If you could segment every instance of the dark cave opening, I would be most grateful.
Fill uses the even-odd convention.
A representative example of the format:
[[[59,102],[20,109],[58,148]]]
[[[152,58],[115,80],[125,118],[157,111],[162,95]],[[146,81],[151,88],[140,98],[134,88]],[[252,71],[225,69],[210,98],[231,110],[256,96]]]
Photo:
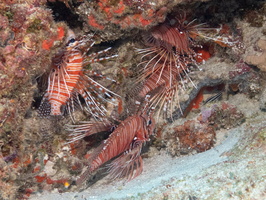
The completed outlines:
[[[82,21],[79,21],[79,15],[74,13],[72,10],[73,9],[81,4],[79,3],[72,3],[71,6],[68,7],[65,3],[59,1],[51,2],[48,1],[46,5],[52,10],[53,16],[56,22],[57,21],[62,21],[66,22],[68,26],[72,29],[77,28],[81,28],[82,30]]]

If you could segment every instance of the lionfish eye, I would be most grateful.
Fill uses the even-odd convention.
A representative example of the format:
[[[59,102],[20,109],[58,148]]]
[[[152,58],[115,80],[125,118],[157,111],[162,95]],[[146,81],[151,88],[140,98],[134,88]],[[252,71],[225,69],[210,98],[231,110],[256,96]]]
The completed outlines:
[[[68,41],[67,46],[72,46],[73,44],[76,40],[73,38],[72,38]]]
[[[173,45],[172,50],[175,54],[177,51],[176,52],[176,47],[175,48]]]
[[[69,43],[71,43],[75,42],[75,39],[73,38],[72,37],[69,41]]]
[[[151,125],[152,124],[152,120],[148,120],[147,125]]]

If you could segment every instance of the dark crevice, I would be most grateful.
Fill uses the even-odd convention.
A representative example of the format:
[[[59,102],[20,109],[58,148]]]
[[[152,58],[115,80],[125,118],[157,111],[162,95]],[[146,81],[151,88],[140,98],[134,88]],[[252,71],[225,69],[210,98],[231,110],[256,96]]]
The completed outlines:
[[[66,6],[63,2],[55,1],[57,2],[47,2],[47,6],[52,10],[53,14],[54,20],[58,22],[61,21],[62,21],[66,22],[68,26],[72,29],[77,28],[81,28],[82,30],[82,21],[79,21],[79,15],[72,12],[70,8]]]

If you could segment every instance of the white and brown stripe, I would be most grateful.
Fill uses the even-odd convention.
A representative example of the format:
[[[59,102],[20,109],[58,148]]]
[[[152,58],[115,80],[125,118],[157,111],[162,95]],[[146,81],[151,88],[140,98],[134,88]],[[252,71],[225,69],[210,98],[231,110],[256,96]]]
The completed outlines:
[[[98,76],[109,79],[92,71],[82,69],[85,65],[104,60],[116,57],[117,55],[106,57],[97,58],[98,55],[107,52],[110,48],[88,55],[85,53],[94,45],[94,41],[90,39],[84,40],[85,39],[71,42],[66,46],[65,50],[58,53],[53,60],[52,70],[51,71],[48,80],[48,87],[38,111],[40,116],[44,116],[53,115],[57,116],[63,115],[63,110],[62,106],[65,105],[70,116],[77,104],[83,108],[79,99],[79,94],[85,99],[85,109],[97,120],[102,118],[105,114],[106,110],[102,103],[103,100],[113,102],[116,100],[112,97],[117,95],[92,79],[89,75]],[[84,46],[88,46],[89,41],[90,43],[89,47],[83,53]]]
[[[143,146],[153,132],[155,126],[155,122],[152,116],[154,108],[150,109],[148,105],[149,100],[150,96],[148,94],[142,107],[139,103],[137,106],[139,111],[134,115],[128,117],[118,125],[110,135],[109,138],[102,142],[102,143],[92,154],[88,161],[89,166],[85,172],[78,178],[77,183],[79,185],[83,183],[90,175],[90,174],[96,170],[102,165],[113,158],[120,156],[113,160],[109,167],[109,172],[113,178],[127,178],[127,180],[131,180],[137,176],[142,172],[142,159],[140,155],[142,146]],[[90,122],[88,122],[89,127],[79,126],[75,126],[76,132],[85,131],[94,131],[94,129],[91,129]]]

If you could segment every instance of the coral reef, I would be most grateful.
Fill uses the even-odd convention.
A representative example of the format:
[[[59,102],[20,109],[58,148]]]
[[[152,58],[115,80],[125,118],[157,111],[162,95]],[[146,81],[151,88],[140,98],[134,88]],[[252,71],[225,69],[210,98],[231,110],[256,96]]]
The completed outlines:
[[[207,119],[210,125],[211,125],[217,130],[222,129],[220,128],[226,129],[230,129],[234,127],[238,126],[244,122],[245,118],[243,114],[237,108],[237,107],[224,102],[223,102],[220,107],[213,106],[212,110],[211,108],[211,113],[212,113]],[[206,112],[203,109],[202,113]],[[206,120],[206,116],[205,119],[203,120]]]
[[[171,9],[178,4],[186,2],[182,0],[166,1],[158,1],[136,0],[131,1],[127,0],[115,0],[113,1],[101,0],[99,1],[87,1],[80,5],[77,9],[77,11],[80,15],[85,23],[84,26],[84,30],[94,30],[100,32],[102,37],[108,40],[113,40],[126,35],[132,35],[132,29],[147,29],[165,20],[166,16]],[[108,34],[108,32],[116,32],[116,35]]]
[[[215,146],[219,133],[241,125],[248,118],[255,114],[245,115],[241,112],[254,102],[260,102],[261,110],[265,110],[265,83],[263,74],[265,57],[264,46],[265,40],[262,36],[265,25],[263,8],[259,9],[263,3],[259,0],[250,3],[250,1],[240,2],[236,0],[227,2],[199,0],[195,1],[176,0],[172,1],[150,0],[111,0],[84,1],[74,0],[48,1],[44,0],[10,1],[6,0],[0,3],[0,148],[0,199],[28,199],[32,194],[44,191],[62,192],[78,190],[75,181],[88,165],[87,160],[98,153],[93,153],[99,143],[112,137],[111,131],[118,139],[118,126],[122,127],[128,116],[133,116],[137,107],[133,106],[144,83],[135,84],[137,79],[146,80],[152,73],[152,67],[160,62],[166,69],[169,65],[165,65],[178,57],[178,65],[186,66],[174,76],[180,75],[178,81],[172,82],[169,68],[165,83],[181,82],[187,87],[180,87],[175,90],[179,97],[180,109],[177,104],[170,105],[172,118],[166,120],[160,115],[156,121],[155,136],[147,146],[156,147],[161,152],[166,151],[174,156],[204,152]],[[85,64],[84,69],[99,74],[100,78],[95,77],[95,81],[122,96],[117,113],[114,105],[98,105],[106,108],[106,112],[113,120],[107,131],[94,135],[82,135],[82,140],[70,142],[65,125],[72,123],[70,117],[51,116],[47,119],[37,117],[36,109],[40,103],[46,83],[49,79],[45,75],[55,68],[51,68],[52,58],[60,54],[62,47],[67,47],[72,41],[67,36],[70,26],[77,36],[94,34],[95,45],[89,52],[85,52],[86,56],[95,56],[98,52],[111,46],[113,47],[106,57],[117,54],[117,59]],[[143,56],[137,53],[135,49],[145,48],[150,44],[156,40],[157,47],[163,47],[172,53],[170,57],[155,61],[146,70],[143,77],[143,67],[140,63]],[[173,26],[180,17],[185,16],[182,26],[197,24],[193,32],[179,29],[173,38],[181,38],[177,45],[172,43],[171,37],[162,30],[164,26]],[[131,161],[130,155],[137,156],[135,164],[142,166],[142,161],[139,157],[141,148],[124,148],[130,151],[121,154],[114,168],[121,167],[121,157]],[[74,114],[77,121],[92,120],[82,110],[76,110]],[[101,171],[87,181],[90,185],[102,179]],[[258,40],[259,54],[255,57],[251,49]],[[110,85],[106,79],[100,81],[101,75],[115,80],[115,84]],[[201,27],[205,34],[198,34],[200,39],[196,39],[194,33],[198,33],[197,27]],[[140,121],[144,127],[150,127],[149,120]],[[155,95],[161,88],[153,88],[150,95]],[[143,35],[152,34],[143,44]],[[188,74],[192,81],[185,80],[179,81]],[[84,105],[85,101],[78,97],[79,103]],[[161,75],[157,72],[154,84]],[[132,140],[132,136],[129,143],[138,146]],[[72,13],[62,14],[66,9]],[[148,156],[154,158],[152,150]],[[168,51],[164,51],[157,55],[162,55]],[[203,23],[210,23],[208,28]],[[257,28],[250,32],[250,27]],[[97,94],[93,94],[92,99],[96,98]],[[137,137],[142,133],[136,131]],[[186,39],[190,42],[182,44]],[[255,33],[260,29],[260,35]],[[183,37],[184,31],[188,36]],[[253,20],[255,14],[257,21]],[[259,69],[250,65],[256,65]],[[243,103],[241,97],[245,97]]]
[[[30,107],[34,91],[36,90],[36,77],[45,72],[48,66],[49,61],[49,57],[58,47],[62,41],[66,27],[65,23],[55,24],[49,10],[41,6],[31,6],[35,1],[24,3],[24,4],[12,2],[11,5],[1,3],[1,16],[0,34],[1,39],[0,56],[1,60],[0,65],[0,80],[1,84],[0,88],[1,106],[1,116],[7,119],[2,119],[1,135],[5,135],[4,133],[10,133],[15,136],[20,128],[22,118],[25,114],[27,109]],[[50,51],[51,47],[55,50]],[[16,121],[16,125],[12,122]]]
[[[1,183],[3,183],[0,198],[7,199],[16,199],[21,186],[21,173],[25,173],[33,160],[32,154],[27,153],[28,149],[24,143],[27,138],[24,129],[25,116],[31,106],[34,94],[37,90],[36,83],[36,78],[48,70],[51,55],[55,52],[62,43],[67,27],[64,23],[55,23],[51,15],[51,11],[45,7],[46,1],[35,1],[33,0],[22,3],[19,1],[5,1],[0,3],[0,98],[0,125],[1,157],[5,160],[1,162]],[[25,193],[29,194],[29,191]],[[8,176],[5,175],[7,172]]]

